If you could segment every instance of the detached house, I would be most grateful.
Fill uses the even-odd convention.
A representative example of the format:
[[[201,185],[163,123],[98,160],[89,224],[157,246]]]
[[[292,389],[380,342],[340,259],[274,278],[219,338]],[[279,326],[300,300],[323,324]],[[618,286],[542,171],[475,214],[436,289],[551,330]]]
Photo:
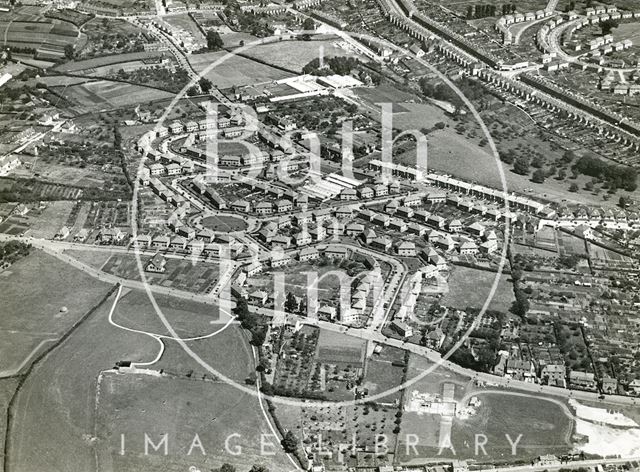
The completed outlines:
[[[346,188],[341,191],[340,196],[340,200],[349,201],[358,199],[358,195],[356,189]]]
[[[392,244],[392,243],[391,239],[385,236],[381,236],[374,239],[371,243],[372,247],[381,251],[387,251],[391,248]]]
[[[301,262],[318,259],[319,255],[319,254],[318,250],[314,247],[311,247],[307,248],[302,248],[298,254],[298,258]]]
[[[414,242],[408,241],[402,241],[397,247],[397,251],[399,256],[406,257],[414,257],[416,254],[416,247]]]
[[[166,265],[167,261],[166,261],[165,257],[158,253],[156,253],[147,263],[145,267],[145,271],[153,273],[165,273],[166,269]]]
[[[439,229],[443,229],[445,225],[445,219],[442,217],[438,215],[430,215],[427,220],[426,223],[431,226]]]
[[[359,189],[359,197],[362,199],[370,199],[374,197],[374,191],[369,187],[363,187]]]

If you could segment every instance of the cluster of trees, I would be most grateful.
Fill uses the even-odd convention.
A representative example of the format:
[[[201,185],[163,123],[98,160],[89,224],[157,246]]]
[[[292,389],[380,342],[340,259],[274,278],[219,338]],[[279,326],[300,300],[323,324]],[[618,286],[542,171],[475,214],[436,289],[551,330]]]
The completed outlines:
[[[21,258],[26,256],[30,253],[31,245],[29,244],[17,241],[8,241],[0,246],[0,263],[5,263],[12,264]]]
[[[464,345],[454,351],[450,358],[451,361],[463,367],[482,372],[490,372],[495,364],[496,356],[495,350],[488,344],[482,344],[482,345],[474,347],[475,357],[470,348]]]
[[[559,257],[558,260],[559,265],[565,268],[575,269],[580,260],[584,259],[586,256],[579,254],[571,254],[569,255],[564,255]]]
[[[283,439],[281,440],[281,444],[285,452],[290,453],[294,453],[297,449],[299,443],[298,439],[292,431],[287,431],[284,435]]]
[[[367,77],[371,79],[375,85],[380,82],[380,77],[376,74],[370,74],[363,62],[358,59],[352,57],[336,56],[332,56],[324,59],[323,67],[321,67],[320,58],[315,58],[303,67],[303,73],[321,76],[335,74],[343,76],[358,72],[358,75],[361,80],[365,81]]]
[[[631,192],[637,190],[637,173],[636,169],[607,163],[594,156],[586,155],[579,159],[572,167],[572,171],[577,174],[582,174],[597,178],[606,181],[613,194],[618,187]]]
[[[524,319],[529,309],[530,305],[526,292],[521,287],[520,281],[521,281],[523,273],[518,261],[512,263],[513,268],[511,272],[513,283],[515,300],[512,305],[511,312]]]
[[[251,345],[260,346],[265,342],[267,331],[267,327],[260,315],[255,315],[249,311],[247,300],[243,297],[238,297],[236,301],[236,306],[233,311],[241,323],[242,327],[251,333]]]
[[[212,83],[207,77],[202,77],[198,82],[198,86],[194,85],[188,88],[186,92],[188,96],[195,96],[201,93],[206,94],[214,87]]]
[[[302,297],[298,303],[298,301],[293,293],[289,292],[287,295],[284,306],[285,311],[289,313],[296,313],[305,317],[307,313],[307,305],[305,297]]]
[[[159,65],[152,68],[127,71],[119,69],[112,78],[119,80],[147,86],[154,87],[176,93],[180,91],[189,81],[188,73],[183,68],[177,68],[174,70]]]
[[[216,471],[217,472],[237,472],[237,471],[236,467],[230,464],[226,463],[224,463],[220,468],[216,469],[211,469]],[[268,468],[262,465],[256,464],[255,463],[249,471],[250,472],[269,472]]]
[[[619,25],[618,21],[611,19],[609,19],[604,21],[600,22],[600,25],[603,36],[604,35],[610,34],[613,29],[618,27]]]
[[[211,29],[211,30],[207,31],[206,37],[207,45],[207,49],[210,51],[216,51],[221,49],[225,45],[219,33]]]
[[[465,105],[462,100],[453,89],[443,82],[435,82],[431,79],[424,77],[418,82],[421,92],[427,97],[448,102],[457,107],[461,107]],[[480,104],[480,109],[483,109],[483,101],[487,101],[488,95],[487,90],[477,81],[464,77],[455,83],[465,97],[475,104]]]

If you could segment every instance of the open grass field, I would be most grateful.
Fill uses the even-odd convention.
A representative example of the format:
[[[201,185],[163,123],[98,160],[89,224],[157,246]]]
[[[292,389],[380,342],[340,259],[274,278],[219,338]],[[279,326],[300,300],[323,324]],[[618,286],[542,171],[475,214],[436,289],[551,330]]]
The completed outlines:
[[[516,391],[492,392],[484,392],[473,387],[471,379],[441,368],[439,368],[408,388],[407,392],[417,390],[423,393],[442,394],[443,385],[447,383],[455,384],[454,400],[459,401],[466,395],[473,392],[482,402],[475,415],[464,418],[455,417],[449,425],[440,415],[405,412],[402,424],[403,434],[417,434],[420,440],[417,447],[420,457],[437,457],[440,435],[449,429],[453,446],[456,452],[455,459],[474,459],[478,461],[490,461],[529,460],[540,455],[564,453],[571,449],[570,443],[573,430],[573,421],[559,405],[542,396],[521,396],[508,393]],[[409,380],[433,364],[423,358],[412,355],[408,375]],[[480,456],[475,456],[475,434],[487,435],[486,456],[480,451]],[[519,434],[523,434],[516,450],[516,456],[511,456],[511,447],[504,434],[509,434],[514,443]],[[405,463],[417,458],[414,454],[404,454],[401,458]],[[444,449],[441,457],[454,457],[452,451]],[[405,450],[404,446],[399,448],[399,452]]]
[[[312,60],[320,57],[327,58],[333,56],[345,56],[356,57],[356,55],[336,46],[334,40],[322,40],[320,41],[282,41],[274,43],[255,46],[242,53],[248,56],[256,58],[269,64],[293,70],[297,72],[302,72],[302,68]]]
[[[482,403],[476,415],[466,419],[455,419],[453,424],[452,439],[458,458],[474,458],[479,461],[483,460],[506,461],[519,459],[530,460],[545,454],[563,454],[571,449],[571,437],[573,430],[573,420],[565,415],[561,407],[541,397],[519,396],[511,395],[507,392],[501,393],[487,393],[477,392],[478,397]],[[474,445],[475,434],[485,434],[488,439],[486,449],[487,455],[475,456]],[[521,434],[523,434],[514,457],[511,453],[512,449],[504,434],[509,434],[513,441]],[[467,443],[471,447],[464,447]]]
[[[254,371],[252,363],[247,360],[251,357],[250,349],[245,335],[238,325],[232,324],[223,331],[210,338],[187,342],[188,347],[218,372],[228,378],[243,385],[249,374]],[[214,375],[190,356],[180,345],[177,341],[165,340],[165,350],[161,359],[152,367],[157,370],[162,369],[166,374],[183,378],[204,379],[212,379]],[[208,333],[221,328],[222,324],[215,324],[200,333]]]
[[[98,377],[103,370],[112,368],[117,361],[124,359],[149,359],[157,353],[158,343],[149,337],[124,331],[109,324],[107,318],[114,296],[112,295],[103,303],[61,344],[47,355],[34,368],[17,394],[13,416],[8,454],[9,470],[63,470],[68,472],[97,470],[94,451],[95,421]],[[57,291],[52,287],[48,293],[50,298],[57,296]],[[83,292],[76,287],[74,297]]]
[[[218,52],[199,54],[190,56],[190,63],[199,75],[212,64],[224,58],[224,60],[208,71],[205,75],[216,87],[223,88],[227,88],[233,86],[238,86],[247,85],[276,80],[291,76],[292,75],[269,66],[261,64],[246,58],[237,56],[223,51]]]
[[[614,41],[622,41],[628,39],[632,41],[634,45],[640,44],[640,29],[637,20],[635,22],[625,23],[621,24],[612,30],[612,33],[614,37]]]
[[[367,360],[365,371],[364,387],[369,390],[369,395],[378,394],[398,386],[402,383],[403,373],[403,369],[402,365],[395,365],[392,363],[402,363],[404,358],[404,351],[391,347],[385,347],[381,353],[375,355]],[[400,398],[400,392],[396,392],[378,401],[387,402],[392,402]]]
[[[99,460],[102,470],[127,471],[187,470],[193,466],[200,470],[213,470],[228,461],[240,470],[249,470],[253,464],[262,464],[271,470],[289,470],[292,466],[281,450],[277,439],[273,437],[259,406],[257,398],[226,384],[187,380],[180,380],[138,375],[119,376],[110,374],[104,377],[98,413]],[[156,442],[164,435],[168,434],[168,456],[163,456],[162,452],[145,455],[144,442],[145,433]],[[274,456],[262,456],[260,452],[261,434],[266,435],[264,440],[274,443],[275,447],[265,449],[273,452]],[[241,454],[234,456],[225,450],[225,442],[232,433],[240,435],[229,438],[229,448],[241,448]],[[196,448],[188,455],[190,446],[197,433],[204,449]],[[125,435],[127,442],[124,456],[119,454],[121,433]]]
[[[444,306],[449,306],[464,310],[468,307],[481,308],[489,296],[491,287],[494,281],[496,274],[490,272],[459,266],[453,266],[451,274],[448,281],[449,290],[442,299],[441,304]],[[504,311],[505,312],[509,310],[514,300],[513,287],[509,276],[502,275],[499,282],[495,293],[489,305],[489,309]]]
[[[436,394],[441,395],[443,391],[443,384],[450,383],[456,384],[456,388],[454,398],[457,400],[461,399],[468,391],[468,387],[471,381],[471,378],[454,372],[444,368],[438,367],[422,378],[412,383],[407,387],[407,391],[417,390],[422,393]],[[409,366],[407,377],[407,381],[410,382],[418,376],[422,374],[428,369],[432,368],[433,364],[425,358],[415,355],[410,355]]]
[[[225,232],[232,232],[241,231],[247,228],[247,223],[243,219],[231,216],[221,215],[213,215],[202,219],[201,224],[205,227],[214,231]]]
[[[219,268],[217,264],[206,262],[199,262],[195,264],[190,260],[167,258],[166,272],[161,274],[145,272],[146,279],[149,283],[190,291],[196,293],[204,293],[214,285],[218,278]],[[129,279],[142,280],[135,255],[131,254],[115,254],[102,266],[103,271]],[[144,267],[151,256],[144,256],[140,255]]]
[[[220,329],[228,320],[228,316],[221,317],[216,306],[203,304],[193,301],[173,298],[165,295],[155,294],[155,299],[163,314],[180,337],[187,338],[205,335]],[[169,332],[156,312],[146,292],[135,290],[122,295],[114,312],[113,319],[118,324],[130,328],[157,334],[170,336]]]
[[[21,366],[24,360],[32,355],[34,349],[44,341],[58,338],[64,333],[103,296],[107,293],[109,286],[90,277],[53,257],[35,250],[32,254],[10,267],[0,278],[0,290],[3,294],[3,315],[0,319],[0,372],[11,372]],[[67,312],[61,312],[61,307],[67,307]]]
[[[7,414],[7,410],[10,399],[14,393],[18,383],[18,379],[6,379],[0,380],[0,444],[4,444],[6,428]],[[4,472],[4,465],[2,460],[0,460],[0,472]],[[0,453],[0,458],[4,457]]]
[[[71,250],[65,250],[64,253],[77,260],[92,267],[97,269],[101,269],[104,265],[115,253],[115,251],[109,251],[81,250],[77,250],[73,249]]]

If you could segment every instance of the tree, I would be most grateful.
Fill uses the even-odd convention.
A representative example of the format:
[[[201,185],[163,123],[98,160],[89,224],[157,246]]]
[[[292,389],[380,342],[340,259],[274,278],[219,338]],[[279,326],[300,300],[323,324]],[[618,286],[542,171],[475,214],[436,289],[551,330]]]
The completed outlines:
[[[621,196],[620,196],[618,205],[622,208],[624,209],[631,205],[632,202],[630,198],[629,197]]]
[[[315,29],[315,21],[311,18],[306,18],[303,23],[302,28],[303,26],[303,30],[310,31],[316,30]]]
[[[258,326],[251,330],[252,336],[250,343],[258,347],[265,343],[267,331],[266,328],[262,326]]]
[[[240,321],[245,319],[249,316],[248,301],[243,297],[237,297],[236,305],[233,310],[234,313]]]
[[[533,174],[532,177],[532,181],[536,183],[543,183],[545,180],[546,176],[545,172],[541,169],[537,169]]]
[[[203,77],[199,80],[199,84],[201,89],[203,93],[208,93],[211,89],[213,85],[211,81],[205,77]]]
[[[569,164],[570,163],[574,160],[576,156],[574,151],[570,150],[566,150],[563,155],[562,159],[565,163]]]
[[[532,160],[531,165],[536,168],[542,168],[544,165],[544,160],[541,156],[537,156]]]
[[[67,59],[73,59],[75,55],[75,48],[73,44],[66,44],[64,48],[64,54]]]
[[[220,467],[219,472],[236,472],[236,471],[235,467],[227,463],[225,463]]]
[[[302,297],[300,301],[298,309],[298,313],[302,316],[306,316],[307,314],[307,305],[306,298],[304,297]]]
[[[250,470],[249,472],[269,472],[269,469],[266,467],[262,465],[256,464],[254,464]]]
[[[519,290],[515,290],[515,297],[516,299],[513,303],[511,310],[513,313],[521,317],[525,316],[529,308],[529,302],[525,294],[522,290],[518,289]]]
[[[600,25],[603,36],[604,35],[610,34],[612,30],[613,29],[619,26],[619,24],[616,20],[610,19],[600,22]]]
[[[569,190],[571,192],[578,192],[579,189],[577,184],[575,182],[570,185]]]
[[[222,48],[224,44],[222,39],[219,33],[213,30],[209,30],[206,36],[207,44],[207,48],[211,51],[216,51]]]
[[[526,157],[522,156],[516,159],[514,165],[514,172],[521,175],[528,175],[529,173],[529,161]]]
[[[290,453],[295,452],[297,448],[299,443],[298,439],[292,431],[287,431],[281,441],[281,444],[285,452]]]
[[[286,312],[290,313],[294,313],[298,311],[299,306],[295,296],[292,292],[288,292],[285,302],[284,307]]]
[[[188,96],[195,96],[199,94],[199,91],[197,87],[196,86],[192,86],[188,88],[186,93],[187,93]]]
[[[523,274],[522,270],[518,267],[512,269],[511,274],[512,278],[514,281],[518,281],[522,278]]]

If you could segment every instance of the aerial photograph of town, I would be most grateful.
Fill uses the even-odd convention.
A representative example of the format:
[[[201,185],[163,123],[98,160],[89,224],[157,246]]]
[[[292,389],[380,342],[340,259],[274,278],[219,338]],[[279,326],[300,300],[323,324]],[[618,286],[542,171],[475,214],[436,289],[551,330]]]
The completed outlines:
[[[640,468],[640,0],[0,0],[0,472],[629,472]]]

